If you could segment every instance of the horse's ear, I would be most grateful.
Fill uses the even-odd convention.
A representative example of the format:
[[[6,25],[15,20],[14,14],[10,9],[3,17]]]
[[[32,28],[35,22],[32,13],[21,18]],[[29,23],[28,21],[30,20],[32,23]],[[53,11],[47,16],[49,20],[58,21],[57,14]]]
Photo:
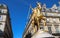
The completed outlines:
[[[37,2],[37,5],[41,5],[41,3],[39,2]]]

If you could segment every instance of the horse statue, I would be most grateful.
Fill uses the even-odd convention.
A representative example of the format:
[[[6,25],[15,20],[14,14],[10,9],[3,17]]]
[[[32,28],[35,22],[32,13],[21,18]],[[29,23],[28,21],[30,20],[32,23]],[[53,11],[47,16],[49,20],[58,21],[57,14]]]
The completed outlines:
[[[33,9],[33,26],[35,29],[35,32],[40,29],[40,24],[41,20],[44,20],[44,26],[46,26],[46,17],[43,17],[45,16],[41,13],[42,7],[41,9],[41,4],[39,3],[37,3],[37,7]],[[35,28],[35,27],[36,27],[37,28]]]

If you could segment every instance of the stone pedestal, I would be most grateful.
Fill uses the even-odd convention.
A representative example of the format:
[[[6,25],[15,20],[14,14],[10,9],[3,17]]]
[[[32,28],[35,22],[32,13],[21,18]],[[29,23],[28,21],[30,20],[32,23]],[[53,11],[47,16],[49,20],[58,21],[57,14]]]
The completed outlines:
[[[33,38],[43,38],[48,37],[52,37],[54,36],[50,34],[41,30],[37,30],[39,31],[35,33],[32,37]]]

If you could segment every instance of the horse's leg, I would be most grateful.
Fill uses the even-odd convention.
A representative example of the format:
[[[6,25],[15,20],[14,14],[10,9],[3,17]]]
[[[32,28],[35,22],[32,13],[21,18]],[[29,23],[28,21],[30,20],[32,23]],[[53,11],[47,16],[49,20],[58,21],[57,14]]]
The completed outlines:
[[[41,28],[40,27],[39,18],[37,18],[37,30]]]
[[[36,32],[34,22],[34,20],[32,20],[32,23],[33,31]]]

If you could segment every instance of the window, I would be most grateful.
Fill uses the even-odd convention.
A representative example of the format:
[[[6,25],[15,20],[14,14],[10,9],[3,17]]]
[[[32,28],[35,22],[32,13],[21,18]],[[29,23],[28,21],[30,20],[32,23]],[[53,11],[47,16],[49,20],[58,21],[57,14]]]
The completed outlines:
[[[59,33],[58,25],[55,25],[56,31],[56,33]]]
[[[2,16],[0,14],[0,22],[2,20]]]
[[[49,23],[50,19],[49,21],[48,17],[46,21]]]
[[[2,9],[1,13],[2,12],[3,13],[7,13],[7,9]]]
[[[0,12],[1,14],[1,10],[0,8]]]
[[[52,27],[48,27],[49,33],[52,33],[51,28]]]
[[[60,24],[58,27],[59,32],[60,34]]]
[[[0,12],[1,14],[1,9]]]
[[[1,10],[2,13],[5,11]]]
[[[1,23],[0,23],[1,26],[3,24]]]

